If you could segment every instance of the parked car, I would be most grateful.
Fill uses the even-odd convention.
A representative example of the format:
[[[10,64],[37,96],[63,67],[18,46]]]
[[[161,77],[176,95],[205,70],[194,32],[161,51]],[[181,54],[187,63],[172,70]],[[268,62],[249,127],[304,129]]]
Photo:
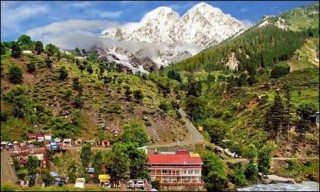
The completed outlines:
[[[134,188],[135,186],[134,182],[131,180],[130,179],[127,183],[127,188]]]
[[[139,179],[135,185],[136,188],[142,188],[143,190],[144,186],[144,181],[140,180]]]
[[[64,178],[60,178],[57,182],[57,185],[60,186],[67,184],[66,183]]]
[[[103,184],[103,187],[106,188],[110,188],[110,184],[111,183],[107,182]]]

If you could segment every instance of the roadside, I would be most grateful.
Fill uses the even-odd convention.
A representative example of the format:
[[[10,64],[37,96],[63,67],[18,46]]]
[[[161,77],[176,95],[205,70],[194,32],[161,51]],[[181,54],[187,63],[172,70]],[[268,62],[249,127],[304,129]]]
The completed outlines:
[[[11,151],[1,151],[1,184],[5,184],[3,183],[9,184],[13,184],[15,183],[17,179],[14,173],[11,165],[10,164],[9,158],[11,153]]]
[[[174,143],[162,144],[149,145],[148,148],[162,148],[180,146],[191,145],[205,142],[203,137],[189,119],[186,118],[187,116],[186,112],[180,108],[179,110],[178,110],[181,115],[181,119],[182,119],[186,122],[185,124],[187,129],[190,134],[190,139],[181,142],[179,141]]]

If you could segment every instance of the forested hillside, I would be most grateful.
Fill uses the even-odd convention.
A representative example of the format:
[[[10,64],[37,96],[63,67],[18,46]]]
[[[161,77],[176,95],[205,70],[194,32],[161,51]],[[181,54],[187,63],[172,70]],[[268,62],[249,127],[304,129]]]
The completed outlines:
[[[76,49],[72,54],[61,53],[52,43],[44,47],[41,42],[33,42],[27,35],[22,35],[17,42],[10,42],[2,43],[1,70],[1,131],[3,140],[21,141],[27,139],[27,134],[40,131],[53,134],[57,137],[68,138],[100,139],[108,138],[115,143],[122,135],[125,124],[134,121],[138,121],[148,135],[148,143],[168,143],[186,139],[189,135],[180,121],[176,111],[179,106],[177,103],[174,107],[167,108],[165,112],[159,108],[161,103],[175,103],[176,94],[172,91],[178,83],[167,78],[161,78],[157,76],[133,75],[123,73],[119,65],[99,60],[95,53],[90,53],[87,60],[81,60],[80,50]],[[22,53],[23,50],[31,50],[33,53]]]
[[[251,142],[260,149],[266,141],[274,141],[278,144],[277,156],[301,156],[318,154],[318,128],[315,123],[315,119],[309,118],[319,110],[319,76],[318,72],[319,50],[319,26],[309,24],[320,20],[313,15],[318,13],[315,9],[319,4],[306,7],[298,8],[283,14],[288,20],[288,25],[295,27],[296,15],[312,15],[304,22],[300,22],[299,30],[294,31],[279,28],[272,23],[264,26],[258,24],[240,35],[204,51],[193,57],[166,68],[164,72],[168,77],[182,82],[181,90],[185,90],[186,94],[182,104],[195,123],[204,129],[203,133],[209,141],[231,149],[242,156]],[[235,67],[230,70],[230,66]]]
[[[258,24],[248,30],[242,34],[232,39],[229,39],[218,45],[203,51],[197,55],[169,67],[169,69],[193,71],[204,69],[209,72],[216,70],[226,70],[230,69],[226,65],[231,56],[237,60],[237,64],[233,69],[241,72],[247,70],[250,75],[255,75],[258,68],[271,68],[281,61],[286,61],[293,56],[296,50],[302,46],[308,38],[314,37],[319,38],[319,25],[314,24],[320,22],[318,18],[319,12],[316,12],[315,6],[319,8],[319,4],[307,7],[299,8],[283,14],[288,20],[288,25],[292,27],[297,26],[298,30],[295,31],[282,29],[272,24],[278,19],[275,17],[267,18],[272,21],[268,24],[260,27]],[[297,21],[299,13],[310,16],[302,22]]]

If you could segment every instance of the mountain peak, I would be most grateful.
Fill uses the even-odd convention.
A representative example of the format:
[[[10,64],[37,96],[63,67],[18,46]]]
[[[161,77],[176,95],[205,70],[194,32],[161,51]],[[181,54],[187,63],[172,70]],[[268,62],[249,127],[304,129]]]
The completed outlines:
[[[171,15],[175,15],[175,16],[179,17],[178,13],[174,12],[171,7],[160,6],[162,7],[159,7],[149,12],[142,18],[141,22],[143,22],[153,19],[158,19],[160,17],[166,17],[171,14]]]
[[[210,11],[208,12],[224,13],[221,10],[221,9],[214,7],[211,5],[204,2],[201,2],[195,5],[190,9],[188,11],[186,14],[193,12],[198,11],[202,13]]]

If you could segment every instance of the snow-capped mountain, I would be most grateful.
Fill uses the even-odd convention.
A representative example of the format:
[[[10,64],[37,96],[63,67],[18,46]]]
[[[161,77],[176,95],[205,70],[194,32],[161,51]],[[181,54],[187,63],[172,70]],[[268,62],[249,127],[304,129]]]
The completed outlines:
[[[127,52],[134,55],[139,58],[144,57],[148,57],[157,64],[166,66],[173,62],[176,62],[196,54],[202,50],[210,46],[215,45],[235,34],[240,31],[248,27],[238,20],[224,13],[218,8],[213,7],[210,5],[203,2],[194,6],[181,17],[169,7],[159,7],[146,14],[139,23],[130,23],[119,27],[106,29],[101,33],[103,38],[112,39],[114,46],[117,46],[118,42],[131,42],[135,47],[133,51],[131,47],[120,46],[116,48],[122,52]],[[105,52],[114,52],[114,47],[105,48]],[[148,44],[153,44],[150,46],[145,46]]]

